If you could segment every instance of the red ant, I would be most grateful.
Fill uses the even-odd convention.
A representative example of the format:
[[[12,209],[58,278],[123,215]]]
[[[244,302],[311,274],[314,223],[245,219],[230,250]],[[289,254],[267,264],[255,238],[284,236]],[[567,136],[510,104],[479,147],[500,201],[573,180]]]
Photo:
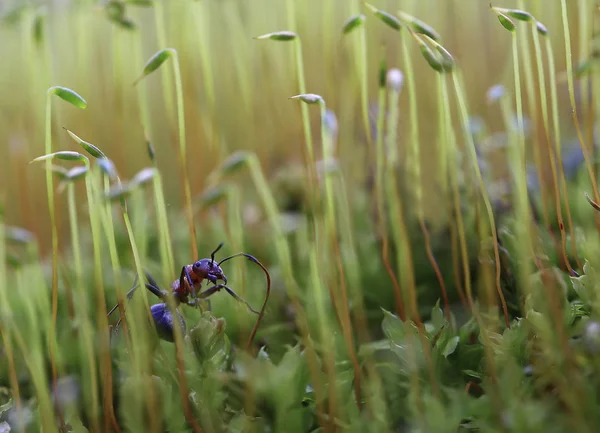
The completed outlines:
[[[148,281],[144,286],[153,294],[165,302],[151,306],[151,312],[159,334],[160,338],[173,342],[173,317],[167,306],[166,299],[169,295],[173,296],[176,308],[182,303],[192,306],[196,306],[199,300],[207,298],[223,289],[238,301],[244,303],[253,313],[260,314],[251,336],[251,342],[264,313],[264,309],[269,296],[270,288],[270,276],[265,267],[254,257],[245,253],[238,253],[225,258],[217,263],[214,259],[215,254],[222,248],[223,242],[212,252],[210,258],[201,259],[192,264],[183,266],[179,278],[171,284],[171,292],[161,290],[152,276],[146,270],[145,274]],[[260,266],[267,277],[267,294],[260,313],[252,308],[249,303],[236,294],[227,284],[227,279],[220,265],[226,261],[239,256],[243,256]],[[133,287],[127,292],[127,299],[130,300],[138,286],[138,277],[136,276]],[[204,291],[197,294],[196,290],[200,288],[205,279],[214,284]],[[179,314],[182,329],[185,333],[185,323]],[[117,309],[118,304],[109,311],[108,317]],[[115,327],[115,332],[118,330],[121,320],[120,318]],[[219,279],[224,283],[218,284]]]

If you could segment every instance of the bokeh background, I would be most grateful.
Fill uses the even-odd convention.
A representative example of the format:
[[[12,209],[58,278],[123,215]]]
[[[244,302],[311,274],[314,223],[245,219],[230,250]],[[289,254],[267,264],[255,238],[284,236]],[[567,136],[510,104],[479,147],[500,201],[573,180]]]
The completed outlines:
[[[232,151],[242,149],[256,150],[269,176],[302,161],[303,138],[299,103],[287,99],[298,93],[293,45],[254,40],[254,36],[278,30],[293,30],[301,36],[308,92],[322,95],[339,120],[339,158],[345,165],[346,174],[360,186],[365,168],[365,134],[360,115],[359,83],[353,46],[355,35],[340,38],[342,25],[352,14],[367,12],[358,0],[200,0],[154,1],[152,7],[126,4],[127,26],[111,21],[106,2],[80,1],[2,1],[0,32],[0,95],[0,200],[5,203],[7,223],[25,227],[38,235],[43,251],[48,251],[50,237],[43,169],[27,162],[43,153],[45,90],[52,85],[66,86],[80,93],[90,105],[83,111],[61,102],[53,105],[53,146],[56,151],[75,148],[63,127],[102,148],[115,162],[122,177],[128,178],[148,164],[145,137],[153,143],[161,170],[165,176],[166,199],[173,210],[183,205],[177,156],[177,129],[172,66],[162,68],[135,87],[131,84],[139,76],[146,60],[159,49],[171,47],[178,51],[182,67],[191,187],[194,197],[202,193],[208,185],[208,174]],[[486,105],[486,90],[497,83],[513,88],[510,35],[500,26],[484,0],[449,0],[373,1],[374,6],[391,11],[401,8],[433,26],[442,35],[442,42],[453,54],[464,73],[472,116],[481,116],[490,131],[504,128],[498,107]],[[419,101],[423,172],[432,172],[435,159],[428,157],[436,138],[435,72],[419,57],[414,57]],[[375,19],[366,20],[369,61],[370,101],[376,103],[377,71],[383,48],[389,67],[401,67],[399,36]],[[564,71],[564,45],[559,0],[528,0],[523,5],[549,28],[558,71]],[[559,92],[565,141],[573,136],[566,82],[560,84]],[[572,26],[574,64],[586,56],[578,50],[579,40],[592,34],[589,26]],[[64,197],[59,196],[57,206],[61,231],[67,233]],[[588,18],[581,21],[577,14],[590,12],[571,1],[571,22],[591,22]],[[311,110],[315,140],[319,130],[318,110]],[[435,212],[435,200],[426,200],[427,212]],[[406,137],[407,124],[403,117],[399,136]],[[505,1],[497,6],[516,7],[516,1]],[[401,112],[405,111],[407,94],[402,95]],[[416,44],[410,44],[415,56],[419,56]],[[209,216],[201,212],[196,215],[199,221]],[[288,13],[293,3],[296,19]],[[406,146],[406,139],[402,137],[400,147]]]

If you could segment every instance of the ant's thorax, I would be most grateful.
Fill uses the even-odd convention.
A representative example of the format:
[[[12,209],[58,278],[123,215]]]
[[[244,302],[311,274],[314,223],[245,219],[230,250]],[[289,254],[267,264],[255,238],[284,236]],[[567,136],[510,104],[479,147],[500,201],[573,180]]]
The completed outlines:
[[[174,294],[178,297],[181,302],[187,302],[187,298],[191,293],[191,289],[187,280],[187,278],[183,278],[183,288],[180,284],[180,278],[172,282],[171,288]],[[204,278],[199,277],[193,270],[193,265],[187,265],[186,268],[188,272],[195,290],[197,293],[199,290],[201,285],[204,280]]]

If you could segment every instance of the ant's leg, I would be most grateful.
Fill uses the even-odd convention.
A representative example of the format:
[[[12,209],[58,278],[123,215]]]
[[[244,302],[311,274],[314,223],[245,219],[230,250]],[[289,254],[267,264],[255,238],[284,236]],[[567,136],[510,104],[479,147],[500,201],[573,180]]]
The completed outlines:
[[[149,283],[153,286],[157,288],[159,288],[159,286],[158,284],[152,276],[147,270],[144,270],[145,275],[148,282]]]
[[[145,286],[150,292],[159,298],[159,299],[164,300],[168,294],[167,292],[163,291],[151,284],[147,283],[146,282]],[[115,332],[117,332],[119,328],[122,318],[120,318],[117,322],[115,326]],[[111,313],[116,309],[118,305],[111,310]],[[131,295],[133,295],[133,290],[134,289],[130,290]],[[136,285],[134,288],[137,288],[137,282]],[[128,296],[129,298],[129,294],[128,292]]]
[[[160,299],[163,300],[169,294],[165,291],[160,290],[158,287],[151,285],[153,284],[146,283],[145,286],[148,290]]]
[[[251,307],[249,303],[235,293],[232,289],[227,286],[223,284],[219,284],[211,287],[203,292],[199,293],[198,297],[203,299],[207,298],[222,289],[224,289],[233,297],[240,302],[244,303],[254,314],[260,314]]]
[[[232,289],[225,285],[223,285],[223,288],[233,297],[240,302],[244,303],[253,313],[258,314],[259,314],[259,312],[252,308],[252,306],[246,301],[234,292]]]
[[[128,291],[126,296],[128,300],[132,300],[131,299],[134,293],[138,286],[138,275],[136,274],[133,285],[132,286],[130,290]],[[118,308],[118,304],[117,304],[108,312],[107,317],[108,317]]]
[[[189,285],[192,298],[196,298],[195,288],[193,284],[192,279],[187,268],[187,266],[183,266],[182,269],[180,276],[179,283],[180,290],[183,290],[184,278],[184,277],[187,278],[188,285]]]

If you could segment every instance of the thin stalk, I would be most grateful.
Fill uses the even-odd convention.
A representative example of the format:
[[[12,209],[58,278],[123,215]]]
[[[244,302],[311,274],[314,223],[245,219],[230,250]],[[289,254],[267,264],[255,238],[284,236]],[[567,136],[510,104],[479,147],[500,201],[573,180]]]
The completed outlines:
[[[510,150],[513,172],[515,215],[519,224],[516,225],[516,236],[525,242],[517,250],[517,259],[520,265],[518,267],[521,287],[523,291],[527,291],[530,276],[532,272],[530,258],[528,253],[532,248],[532,241],[530,232],[531,224],[531,214],[528,197],[525,143],[523,117],[523,110],[521,88],[520,68],[518,52],[518,45],[517,34],[513,31],[512,36],[513,70],[514,74],[516,109],[517,127],[512,136]],[[506,126],[512,129],[510,124]]]
[[[145,277],[141,263],[141,258],[137,246],[129,215],[126,204],[122,209],[123,217],[128,235],[136,269],[141,287]],[[157,416],[160,412],[158,405],[158,398],[151,389],[146,396],[147,406],[149,417],[149,421],[152,431],[159,431],[160,425],[157,420]],[[197,426],[189,408],[189,403],[186,382],[183,376],[183,372],[181,372],[180,383],[182,394],[182,402],[186,419],[194,428],[195,432],[199,431],[199,427]],[[139,352],[140,358],[138,361],[141,365],[145,360],[148,374],[151,370],[151,352],[147,349],[149,345],[141,344],[140,347],[146,349]],[[177,324],[173,326],[175,334],[181,334],[181,328]],[[147,302],[147,294],[145,290],[141,289],[146,299],[146,311],[150,312]],[[173,317],[177,317],[177,313],[173,312]],[[141,371],[146,372],[145,369]]]
[[[108,333],[108,321],[106,315],[106,310],[104,292],[101,251],[102,238],[100,222],[99,218],[101,213],[101,208],[97,209],[98,201],[95,184],[97,180],[94,172],[89,172],[85,179],[86,192],[88,200],[88,207],[92,236],[94,256],[94,278],[96,293],[97,334],[100,340],[100,365],[102,366],[100,373],[102,377],[109,378],[112,376],[110,358],[110,339]],[[105,412],[105,417],[110,417],[113,415],[112,394],[112,380],[104,384],[103,389],[103,405]]]
[[[532,62],[530,55],[531,50],[529,40],[527,36],[527,26],[518,29],[522,34],[520,35],[522,47],[522,61],[524,66],[525,80],[525,87],[528,106],[532,122],[532,132],[534,139],[532,144],[533,148],[533,154],[537,176],[540,187],[540,193],[543,205],[543,220],[546,227],[549,225],[549,208],[547,186],[543,178],[543,167],[542,156],[540,150],[540,143],[538,131],[538,109],[535,98],[535,88],[534,77]],[[524,9],[523,0],[518,0],[518,8]],[[530,27],[535,29],[535,23]]]
[[[17,373],[16,371],[10,331],[10,327],[5,327],[4,322],[0,317],[0,333],[2,337],[3,346],[8,360],[8,367],[9,381],[11,388],[12,395],[19,418],[20,423],[23,424],[23,420],[20,419],[22,415],[22,405],[20,397],[20,391]],[[8,291],[6,261],[6,247],[5,228],[1,212],[0,215],[0,305],[10,305],[7,296]]]
[[[452,195],[448,194],[449,185],[448,181],[449,177],[449,161],[456,161],[456,155],[449,153],[448,130],[448,123],[446,120],[446,110],[450,110],[447,103],[449,97],[447,87],[445,74],[437,74],[438,82],[438,130],[439,130],[437,151],[438,155],[438,182],[441,189],[444,200],[448,200],[450,210],[453,204]],[[464,307],[469,308],[465,295],[463,291],[460,276],[460,259],[458,247],[458,241],[457,228],[451,218],[449,224],[451,232],[452,256],[453,269],[456,289]],[[449,320],[448,309],[445,317]]]
[[[473,301],[469,264],[469,258],[464,223],[460,203],[460,194],[458,188],[458,182],[456,176],[456,170],[449,170],[449,180],[453,196],[454,214],[456,221],[459,242],[462,259],[466,296],[473,315],[479,325],[483,339],[483,345],[485,358],[492,384],[491,393],[492,401],[495,407],[496,414],[499,418],[502,410],[498,394],[495,366],[491,345],[481,316]],[[450,160],[455,160],[458,153],[455,134],[451,119],[447,85],[444,79],[442,89],[446,106],[446,127],[450,156]],[[458,100],[463,122],[465,122],[466,105],[464,103],[461,86],[454,73],[453,79]],[[468,125],[463,125],[466,135],[471,136],[465,128]],[[478,166],[477,167],[478,177],[481,178]],[[493,227],[493,236],[497,233]],[[495,262],[499,264],[498,257]]]
[[[360,269],[357,251],[355,241],[353,234],[350,206],[348,202],[348,192],[344,178],[341,174],[338,178],[338,193],[335,194],[339,201],[338,206],[340,218],[340,226],[342,243],[348,246],[348,256],[344,257],[344,262],[348,276],[349,288],[359,288],[361,279]],[[359,342],[362,343],[369,341],[368,329],[364,309],[362,294],[359,290],[353,290],[351,303],[355,306],[356,311],[354,315],[356,319]],[[348,304],[343,304],[346,309]]]
[[[115,288],[119,311],[119,317],[121,321],[129,353],[133,363],[133,352],[131,338],[129,332],[129,326],[125,312],[125,295],[122,287],[121,268],[118,251],[114,234],[115,233],[112,212],[112,207],[110,201],[104,201],[103,211],[100,215],[100,222],[104,230],[107,242],[115,283]],[[110,191],[110,181],[107,175],[103,175],[104,187],[104,192],[107,193]]]
[[[186,140],[184,102],[181,71],[180,72],[179,55],[175,50],[173,60],[176,92],[178,121],[181,166],[183,181],[185,204],[189,227],[190,237],[191,256],[193,262],[198,261],[198,251],[196,245],[196,234],[194,224],[191,194],[187,164]]]
[[[483,198],[490,226],[494,252],[494,258],[496,265],[496,289],[501,301],[507,328],[510,328],[510,322],[507,308],[501,286],[501,268],[497,232],[493,211],[480,169],[476,153],[474,141],[469,129],[469,118],[463,89],[459,77],[455,71],[452,75],[458,105],[465,138],[467,142],[467,149],[474,167],[479,188]]]
[[[562,257],[566,267],[570,274],[573,275],[573,270],[569,261],[566,249],[566,235],[564,230],[564,225],[560,194],[560,188],[558,176],[558,168],[555,153],[551,145],[551,137],[546,89],[546,79],[542,57],[539,35],[536,26],[531,26],[532,35],[534,43],[534,48],[538,73],[538,81],[540,92],[540,102],[544,132],[544,141],[547,153],[549,156],[551,168],[552,176],[555,206],[556,213],[559,226],[563,228],[560,232],[561,238],[561,247]],[[559,136],[554,139],[559,139]]]
[[[573,253],[577,259],[577,254],[575,246],[574,226],[572,221],[567,184],[564,172],[564,168],[562,160],[561,141],[561,136],[559,118],[557,90],[557,85],[555,64],[553,52],[549,37],[546,37],[546,54],[548,58],[551,96],[552,120],[554,127],[554,133],[555,155],[558,161],[560,182],[567,216],[567,222],[569,226],[571,237],[573,244]],[[565,237],[565,226],[559,224],[559,229],[561,232],[561,239]],[[569,269],[573,276],[573,269]],[[566,250],[565,242],[563,246]]]
[[[417,96],[414,70],[406,37],[401,37],[402,43],[403,60],[406,72],[408,89],[409,103],[410,141],[411,144],[407,160],[407,166],[413,169],[412,175],[408,180],[408,184],[414,186],[416,212],[420,227],[424,237],[424,241],[428,258],[436,276],[441,289],[446,317],[450,318],[450,307],[444,280],[432,250],[429,233],[426,226],[423,207],[423,188],[424,180],[421,173],[420,142]]]
[[[333,161],[333,146],[331,134],[327,131],[326,124],[326,115],[327,111],[325,102],[322,98],[319,102],[321,118],[321,131],[323,162],[323,174],[326,192],[328,230],[327,237],[330,241],[329,243],[333,246],[336,258],[341,264],[341,255],[338,242],[338,232],[336,218],[335,197],[332,176],[327,166],[328,162]],[[350,357],[354,368],[354,388],[356,401],[359,408],[362,408],[362,401],[360,392],[361,378],[361,373],[357,357],[354,348],[352,325],[348,308],[348,299],[343,278],[343,270],[339,268],[340,274],[341,298],[338,304],[338,296],[333,296],[331,300],[336,312],[347,348]],[[338,312],[338,305],[342,307],[342,312]],[[335,367],[333,364],[331,372],[335,373]],[[328,334],[327,339],[332,338]],[[333,285],[332,281],[329,285]]]
[[[158,46],[163,47],[168,46],[167,42],[165,24],[165,16],[164,9],[167,2],[157,1],[158,2],[153,2],[155,23],[156,28],[157,42]],[[174,109],[173,95],[169,90],[168,85],[163,85],[163,96],[165,104],[165,111],[171,122]],[[171,83],[171,72],[167,70],[164,77],[163,83]]]
[[[57,390],[57,377],[58,375],[56,361],[56,331],[58,308],[58,235],[56,220],[56,214],[54,198],[54,187],[51,166],[51,159],[46,159],[46,175],[47,197],[49,210],[52,239],[52,290],[51,288],[52,308],[50,330],[48,337],[49,351],[52,375],[53,389]],[[52,141],[51,137],[52,117],[51,111],[52,105],[52,94],[49,90],[46,94],[45,147],[46,154],[52,154]],[[59,413],[61,426],[65,425],[60,408]]]
[[[25,363],[31,374],[31,379],[38,400],[39,410],[41,417],[41,421],[44,428],[51,432],[59,432],[55,424],[55,417],[53,412],[49,393],[45,381],[45,376],[43,367],[44,362],[38,347],[32,348],[31,340],[26,343],[19,330],[16,326],[14,337],[24,359]]]
[[[572,117],[576,130],[579,142],[584,156],[585,162],[590,178],[595,202],[600,202],[600,195],[596,178],[590,158],[589,151],[584,141],[578,117],[574,91],[573,69],[571,60],[572,54],[566,0],[561,0],[562,19],[564,31],[565,51],[570,102],[572,111]],[[600,221],[596,216],[596,226],[600,232]]]
[[[84,363],[87,368],[87,385],[83,387],[87,402],[86,407],[91,410],[91,416],[94,427],[99,432],[99,426],[97,422],[99,415],[98,385],[96,373],[97,369],[93,343],[93,335],[87,315],[88,311],[83,279],[83,272],[78,223],[76,207],[75,190],[75,183],[71,181],[68,185],[68,206],[69,220],[71,231],[71,240],[73,255],[73,261],[76,277],[76,283],[78,298],[78,318],[82,331],[82,343],[83,349],[82,354],[87,361]]]
[[[385,87],[380,85],[378,100],[378,114],[376,124],[376,138],[375,147],[376,153],[375,196],[377,208],[377,222],[379,235],[382,239],[381,253],[384,266],[391,280],[394,291],[396,313],[404,320],[405,316],[404,305],[400,288],[397,279],[389,262],[389,252],[387,235],[387,224],[385,216],[384,178],[385,173],[384,162],[385,157],[384,152],[384,119],[386,110]],[[391,217],[389,221],[395,221]],[[388,176],[393,174],[387,173]]]
[[[382,254],[382,259],[389,275],[392,281],[395,297],[395,304],[396,314],[403,320],[405,320],[404,304],[400,287],[388,259],[388,238],[385,219],[385,207],[384,205],[385,197],[391,197],[390,194],[389,186],[385,185],[383,179],[393,179],[390,181],[396,182],[396,170],[399,159],[398,154],[398,149],[397,134],[399,119],[399,103],[400,89],[398,85],[397,88],[393,88],[389,95],[388,107],[389,111],[386,136],[386,145],[387,157],[384,157],[384,153],[382,140],[383,134],[383,115],[378,116],[376,149],[377,169],[376,187],[378,192],[378,214],[383,237]],[[384,113],[386,109],[384,96],[385,94],[383,87],[380,91],[379,107]],[[390,209],[389,221],[396,221],[393,216]],[[400,245],[396,241],[396,247],[400,249]],[[397,271],[402,272],[401,268]]]
[[[274,232],[275,243],[279,259],[281,260],[283,277],[293,306],[297,317],[297,323],[300,329],[303,341],[307,348],[307,360],[312,377],[318,377],[318,361],[312,341],[308,336],[309,335],[305,312],[299,300],[298,291],[298,286],[293,275],[293,270],[289,246],[279,220],[279,214],[276,203],[261,169],[259,161],[255,154],[250,154],[248,161],[249,170],[254,184],[263,203],[264,208]],[[315,387],[315,397],[318,402],[324,396],[322,384],[317,380],[314,385]]]
[[[363,121],[369,147],[372,148],[372,137],[369,119],[368,84],[368,60],[367,39],[365,26],[364,25],[359,29],[360,35],[360,39],[359,50],[360,54],[359,58],[361,85],[361,102]]]

